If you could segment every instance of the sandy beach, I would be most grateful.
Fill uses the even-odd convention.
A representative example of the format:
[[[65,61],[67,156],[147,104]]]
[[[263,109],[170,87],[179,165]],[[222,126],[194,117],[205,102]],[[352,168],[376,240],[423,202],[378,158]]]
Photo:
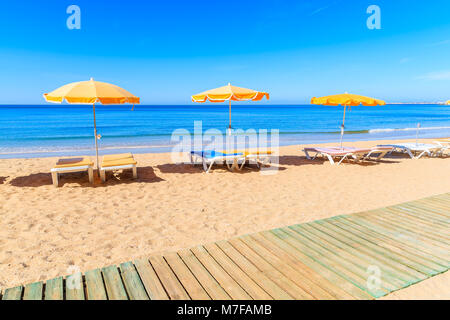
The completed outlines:
[[[242,172],[230,172],[219,166],[207,175],[197,166],[172,164],[170,154],[137,154],[139,180],[133,180],[130,172],[108,174],[108,181],[103,185],[97,177],[93,188],[88,182],[87,174],[76,173],[62,176],[60,189],[53,187],[49,171],[57,158],[15,159],[0,160],[0,289],[67,274],[69,267],[75,266],[82,271],[196,245],[283,226],[382,207],[450,191],[450,158],[424,158],[417,160],[401,157],[387,158],[378,163],[332,165],[321,160],[310,161],[305,158],[300,146],[280,147],[279,170],[274,175],[263,175],[254,167],[245,168]],[[450,298],[450,277],[448,272],[393,294],[386,298]],[[346,143],[355,146],[371,146],[388,141]]]

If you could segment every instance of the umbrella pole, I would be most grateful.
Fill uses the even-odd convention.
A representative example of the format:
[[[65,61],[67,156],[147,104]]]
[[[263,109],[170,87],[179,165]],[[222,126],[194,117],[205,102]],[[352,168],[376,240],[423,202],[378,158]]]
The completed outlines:
[[[229,122],[228,135],[231,135],[231,97],[229,100]]]
[[[93,110],[94,124],[94,133],[95,145],[96,151],[97,171],[99,168],[99,164],[98,149],[97,134],[96,121],[95,104],[94,102],[93,106]]]
[[[346,111],[346,107],[344,104],[344,108],[343,121],[341,126],[341,130],[340,145],[341,150],[342,148],[343,138],[345,127],[345,119]]]

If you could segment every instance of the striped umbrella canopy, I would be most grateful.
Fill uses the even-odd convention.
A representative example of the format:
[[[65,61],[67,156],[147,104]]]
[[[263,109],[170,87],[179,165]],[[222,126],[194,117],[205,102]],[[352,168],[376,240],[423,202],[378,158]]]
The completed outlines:
[[[128,103],[133,104],[140,104],[140,99],[124,89],[115,85],[109,83],[96,81],[92,78],[88,81],[84,81],[69,83],[49,93],[44,93],[43,97],[48,102],[61,103],[65,100],[68,104],[93,104],[94,135],[97,161],[97,169],[99,164],[98,153],[98,138],[96,124],[95,104],[100,103],[105,105],[118,104],[124,104]]]
[[[342,149],[342,144],[345,126],[346,107],[349,107],[362,105],[367,106],[381,106],[386,104],[385,101],[377,99],[359,95],[345,93],[343,94],[331,95],[317,98],[313,97],[311,100],[311,104],[319,105],[334,106],[344,106],[343,121],[341,127],[341,134],[340,145]]]

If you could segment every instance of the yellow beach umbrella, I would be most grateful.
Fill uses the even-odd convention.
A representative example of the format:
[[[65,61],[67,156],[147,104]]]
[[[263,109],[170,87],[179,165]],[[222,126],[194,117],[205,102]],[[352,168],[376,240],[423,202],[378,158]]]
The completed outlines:
[[[448,105],[450,105],[450,100],[449,100],[445,103]]]
[[[227,100],[229,101],[229,129],[231,133],[231,101],[246,101],[250,100],[254,101],[258,101],[265,97],[269,100],[269,94],[265,92],[261,92],[250,89],[233,86],[229,83],[228,85],[214,89],[209,90],[192,96],[192,101],[202,103],[207,101],[214,102],[223,102]]]
[[[345,121],[346,109],[347,107],[363,105],[366,106],[371,106],[386,105],[385,101],[377,99],[353,94],[346,93],[342,94],[320,97],[319,98],[313,97],[311,100],[311,104],[319,105],[334,106],[344,106],[343,121],[341,127],[341,137],[340,144],[342,149],[342,141],[344,133],[345,125]]]
[[[123,104],[127,103],[134,104],[140,104],[140,99],[124,89],[112,84],[96,81],[95,82],[92,77],[89,81],[74,82],[65,85],[49,93],[45,93],[43,96],[47,102],[61,103],[65,100],[71,104],[93,104],[94,134],[97,163],[97,169],[99,164],[98,153],[98,144],[97,139],[99,138],[97,134],[95,108],[95,103],[101,103],[106,105],[111,104]]]

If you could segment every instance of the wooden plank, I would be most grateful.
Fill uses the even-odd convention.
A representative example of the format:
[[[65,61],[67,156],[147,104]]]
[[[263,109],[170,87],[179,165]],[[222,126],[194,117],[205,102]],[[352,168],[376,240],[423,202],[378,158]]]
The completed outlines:
[[[215,300],[229,300],[230,297],[211,274],[207,270],[198,260],[190,250],[186,249],[187,250],[179,250],[178,254],[190,270],[194,275],[211,298]]]
[[[429,227],[436,228],[442,232],[448,233],[448,229],[450,228],[450,224],[445,223],[438,220],[433,217],[431,217],[423,212],[420,212],[416,209],[407,208],[403,207],[397,208],[386,208],[385,210],[390,213],[395,212],[395,216],[402,218],[420,225],[425,225]],[[414,212],[410,211],[414,209]]]
[[[86,296],[87,300],[107,300],[107,295],[102,276],[100,269],[96,269],[94,270],[90,270],[85,273],[86,290]]]
[[[365,240],[364,244],[367,245],[376,250],[380,247],[392,252],[395,253],[394,258],[398,261],[426,275],[433,275],[438,273],[442,266],[434,263],[418,253],[414,251],[410,252],[408,247],[403,245],[400,241],[393,241],[388,239],[385,241],[380,241],[383,235],[379,233],[373,233],[373,229],[366,228],[362,233],[360,225],[351,224],[353,220],[342,219],[336,220],[331,220],[320,222],[324,224],[329,223],[338,227],[345,233],[349,232],[360,239]],[[372,245],[368,245],[371,241]]]
[[[65,282],[66,286],[66,300],[84,300],[85,298],[83,281],[83,277],[81,272],[80,272],[67,276]]]
[[[277,300],[291,300],[294,298],[291,296],[261,271],[252,263],[238,251],[226,241],[220,241],[215,244],[237,265],[253,280],[257,283],[272,297]]]
[[[189,269],[181,259],[177,253],[171,253],[169,254],[165,254],[164,257],[167,262],[176,275],[179,280],[182,284],[184,288],[188,293],[191,298],[195,300],[211,300],[211,298],[192,273]]]
[[[209,254],[203,246],[198,246],[191,249],[196,257],[209,272],[219,284],[232,299],[243,300],[247,300],[251,299],[251,296],[229,275]]]
[[[296,247],[311,258],[320,263],[341,276],[369,294],[373,297],[380,297],[385,295],[390,292],[384,288],[377,288],[369,289],[367,285],[367,275],[364,275],[363,271],[356,268],[350,263],[338,257],[330,258],[332,254],[315,246],[294,231],[288,228],[284,228],[280,229],[275,229],[270,231],[285,241],[289,241],[291,245]],[[305,244],[305,242],[309,244],[309,246]]]
[[[422,219],[426,217],[428,220],[436,222],[443,226],[447,225],[448,226],[450,222],[450,217],[442,214],[442,211],[439,211],[432,207],[427,206],[427,209],[415,203],[405,203],[407,204],[398,205],[388,209],[397,209],[402,210],[406,212],[411,216],[415,216]]]
[[[326,223],[330,223],[341,229],[347,235],[348,232],[357,237],[365,239],[374,245],[375,251],[379,246],[395,254],[392,256],[398,261],[426,275],[434,274],[438,270],[444,267],[438,263],[436,263],[434,257],[425,252],[425,250],[418,250],[416,249],[422,245],[419,241],[413,241],[407,238],[401,233],[394,234],[384,233],[384,229],[379,229],[377,225],[365,219],[361,219],[354,217],[349,218],[343,218],[326,221]]]
[[[309,267],[313,271],[312,274],[317,274],[316,279],[320,279],[322,277],[327,280],[329,284],[325,282],[323,286],[338,298],[347,299],[353,298],[359,300],[374,299],[371,295],[366,292],[328,268],[306,255],[295,246],[290,244],[290,242],[278,237],[270,231],[264,231],[252,236],[256,238],[262,237],[271,243],[276,246],[276,252],[280,253],[280,249],[292,257],[295,261],[299,261],[303,264]]]
[[[102,268],[102,273],[107,293],[109,300],[128,300],[128,297],[120,275],[118,269],[115,265]]]
[[[249,294],[252,299],[259,300],[268,300],[273,298],[266,292],[229,258],[216,244],[208,244],[203,246],[219,265],[221,265],[224,270],[226,270],[229,275]]]
[[[353,223],[363,224],[368,228],[394,240],[402,243],[410,247],[412,251],[420,254],[426,253],[431,260],[436,262],[444,260],[444,261],[448,261],[449,254],[448,249],[430,239],[419,234],[403,228],[399,228],[388,220],[386,221],[382,220],[370,219],[370,217],[362,216],[350,216],[341,218]],[[421,250],[417,250],[419,246]],[[435,257],[430,257],[430,255]]]
[[[137,272],[135,267],[132,262],[121,263],[120,266],[121,276],[130,300],[150,300],[146,292],[138,273]]]
[[[3,294],[2,299],[3,300],[21,300],[23,290],[23,286],[17,286],[15,287],[6,289]]]
[[[45,300],[63,300],[64,298],[63,283],[63,277],[59,277],[46,281],[44,297]]]
[[[429,260],[430,263],[434,264],[435,262],[442,265],[448,265],[448,257],[449,253],[448,249],[440,243],[438,243],[420,234],[416,233],[397,225],[390,221],[386,221],[370,217],[361,217],[354,216],[342,218],[350,223],[357,221],[370,225],[370,229],[387,237],[394,237],[398,238],[399,235],[403,237],[401,243],[408,243],[413,248],[411,253],[417,256],[422,256]],[[417,246],[422,246],[422,250],[417,250]],[[401,244],[396,242],[393,244],[398,246]],[[439,257],[443,256],[443,258]]]
[[[418,215],[405,217],[401,213],[407,212],[388,208],[384,210],[391,215],[383,216],[383,218],[395,221],[401,224],[405,224],[412,228],[427,232],[437,236],[439,236],[439,240],[444,239],[447,244],[450,240],[450,235],[449,228],[450,230],[450,225],[445,226],[439,225],[437,221],[432,222],[428,222],[422,218],[421,220]]]
[[[310,300],[315,298],[300,287],[290,279],[283,275],[283,274],[262,258],[244,243],[240,238],[229,240],[229,243],[237,250],[248,259],[262,272],[269,278],[275,282],[279,286],[293,297],[300,300]]]
[[[348,237],[346,233],[342,233],[332,229],[333,228],[327,228],[319,223],[312,223],[308,225],[321,233],[317,233],[317,235],[326,240],[331,242],[335,239],[349,247],[348,250],[355,252],[359,251],[375,259],[370,261],[375,264],[380,264],[401,272],[401,278],[408,282],[412,282],[425,279],[425,275],[399,262],[395,258],[396,256],[383,248],[379,248],[375,247],[376,250],[366,245],[362,242],[355,241],[352,237]]]
[[[324,299],[329,300],[336,298],[321,287],[312,281],[304,274],[300,271],[302,270],[297,267],[293,267],[285,260],[280,259],[277,255],[273,254],[270,250],[265,247],[259,242],[249,236],[244,236],[239,238],[249,247],[261,257],[288,278],[292,280],[295,284],[301,288],[313,298],[316,299]]]
[[[376,254],[363,246],[358,246],[353,243],[339,234],[335,232],[326,229],[316,223],[310,223],[299,226],[299,230],[304,230],[304,232],[308,232],[326,246],[330,248],[343,251],[354,257],[353,261],[359,261],[367,268],[374,265],[379,268],[383,275],[383,281],[387,281],[394,285],[402,287],[417,282],[420,278],[415,277],[406,271],[414,271],[395,261]]]
[[[394,234],[399,234],[401,233],[410,236],[411,239],[420,239],[422,243],[427,244],[431,247],[436,247],[441,249],[444,254],[444,252],[448,253],[449,249],[448,245],[435,238],[430,234],[420,232],[412,229],[402,223],[398,223],[393,220],[375,216],[376,215],[360,216],[355,215],[350,217],[346,217],[346,219],[362,219],[373,224],[373,225],[381,227],[389,233]]]
[[[38,281],[40,282],[36,282],[29,284],[26,285],[24,291],[23,300],[42,300],[43,298],[43,281]]]
[[[369,262],[348,253],[340,248],[329,243],[325,244],[325,242],[309,232],[297,225],[289,226],[288,228],[298,233],[303,238],[303,242],[306,242],[317,250],[323,250],[322,252],[331,259],[341,264],[344,264],[346,268],[354,273],[359,275],[367,281],[369,267],[374,266]],[[388,291],[393,291],[404,284],[404,280],[394,278],[388,274],[385,274],[380,285],[383,288]]]
[[[410,217],[404,217],[399,215],[398,212],[392,209],[384,209],[384,215],[380,214],[376,214],[369,217],[378,218],[388,221],[402,226],[416,233],[419,232],[424,233],[428,237],[437,241],[443,242],[448,244],[450,240],[450,235],[447,231],[449,227],[444,228],[436,225],[432,226],[428,226],[425,222],[421,221],[417,221],[417,219]]]
[[[169,298],[153,268],[147,259],[134,260],[134,264],[136,268],[144,286],[148,295],[151,300],[168,300]]]
[[[168,295],[170,299],[177,300],[186,300],[190,299],[190,297],[169,266],[164,259],[160,256],[151,256],[149,260]]]
[[[439,199],[433,199],[429,198],[431,199],[424,199],[417,201],[413,202],[417,205],[420,205],[424,207],[430,208],[436,213],[443,217],[450,217],[450,203],[447,201],[442,201]]]

